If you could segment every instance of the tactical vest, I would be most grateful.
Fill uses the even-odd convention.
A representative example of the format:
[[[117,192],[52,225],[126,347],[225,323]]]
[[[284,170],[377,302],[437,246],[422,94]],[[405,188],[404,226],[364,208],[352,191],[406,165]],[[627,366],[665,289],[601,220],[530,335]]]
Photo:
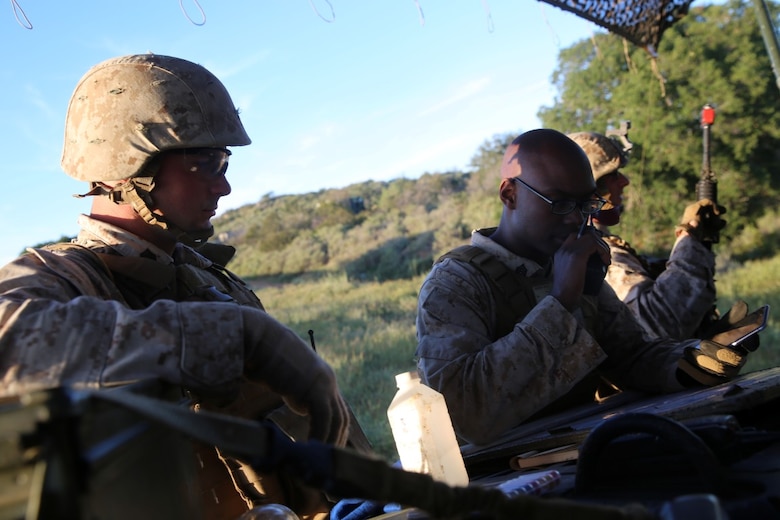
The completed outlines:
[[[235,302],[242,305],[248,305],[264,310],[261,302],[255,294],[242,280],[219,263],[231,257],[234,249],[229,246],[210,244],[206,247],[199,248],[198,252],[213,262],[208,268],[202,268],[188,264],[163,264],[153,259],[141,257],[130,257],[97,251],[74,243],[59,243],[43,247],[51,251],[66,250],[76,254],[97,270],[107,273],[111,278],[125,303],[132,309],[142,309],[161,299],[177,301],[210,301]]]
[[[496,323],[497,339],[509,334],[518,322],[528,314],[538,302],[534,288],[548,283],[547,279],[530,277],[515,273],[493,255],[476,246],[463,245],[442,255],[436,262],[437,264],[447,258],[452,258],[472,265],[490,282],[497,309]],[[578,383],[566,394],[532,416],[528,421],[562,411],[593,400],[596,395],[600,397],[606,396],[618,390],[594,371]],[[598,321],[597,296],[583,295],[580,302],[586,329],[594,335]]]
[[[476,246],[465,245],[454,249],[443,255],[435,262],[438,263],[447,258],[452,258],[469,264],[476,268],[489,282],[495,300],[499,303],[497,306],[496,329],[499,338],[510,333],[518,321],[527,315],[538,302],[535,288],[539,288],[550,282],[545,278],[529,277],[515,273],[493,255]],[[593,334],[598,320],[598,314],[596,298],[586,295],[581,298],[580,305],[587,330]]]
[[[111,297],[123,302],[133,309],[143,309],[158,300],[232,302],[265,310],[257,296],[241,279],[224,267],[236,250],[230,246],[206,243],[195,250],[214,263],[205,268],[187,264],[167,265],[145,257],[128,257],[91,249],[74,243],[59,243],[43,247],[49,251],[65,250],[76,255],[93,268],[110,276],[118,292]],[[302,485],[294,475],[256,473],[247,464],[214,451],[214,447],[194,442],[204,492],[202,498],[203,518],[226,520],[236,518],[250,507],[263,503],[282,503],[294,508],[302,520],[319,520],[326,518],[330,505],[327,498],[321,491]],[[249,408],[274,407],[263,411],[263,416],[293,438],[303,438],[298,432],[308,430],[307,419],[291,411],[262,384],[242,386],[238,407],[247,402]],[[374,453],[371,444],[350,409],[352,422],[348,443],[349,447],[363,453]],[[231,411],[230,406],[217,410],[223,413]]]

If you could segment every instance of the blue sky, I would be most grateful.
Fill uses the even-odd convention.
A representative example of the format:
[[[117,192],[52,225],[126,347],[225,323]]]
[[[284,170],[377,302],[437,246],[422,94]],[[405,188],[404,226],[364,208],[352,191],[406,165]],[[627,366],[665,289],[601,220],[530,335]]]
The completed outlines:
[[[264,194],[306,193],[365,181],[417,177],[423,173],[465,168],[480,145],[495,134],[521,132],[538,126],[537,109],[553,102],[555,92],[549,82],[560,50],[602,29],[548,4],[530,0],[277,0],[230,2],[182,0],[189,20],[176,0],[45,2],[17,0],[33,27],[30,31],[18,23],[9,5],[0,17],[0,44],[4,50],[0,107],[4,189],[0,201],[0,265],[14,258],[25,246],[77,234],[76,215],[89,212],[89,201],[71,197],[85,191],[86,184],[68,178],[59,167],[65,113],[70,96],[78,80],[92,65],[115,56],[148,52],[177,56],[205,65],[226,84],[254,144],[234,150],[228,175],[234,192],[220,202],[220,211],[258,201]]]

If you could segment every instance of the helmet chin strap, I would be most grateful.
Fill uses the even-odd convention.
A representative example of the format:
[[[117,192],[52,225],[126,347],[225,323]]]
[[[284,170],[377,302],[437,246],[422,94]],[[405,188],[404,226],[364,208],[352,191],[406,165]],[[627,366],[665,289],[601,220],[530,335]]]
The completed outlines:
[[[112,201],[117,204],[130,204],[133,209],[147,224],[158,227],[167,231],[174,235],[177,241],[192,247],[196,247],[206,242],[214,233],[213,225],[202,231],[186,231],[178,227],[161,215],[154,213],[148,206],[152,204],[150,193],[154,186],[154,177],[134,177],[114,187],[108,194]]]
[[[150,208],[153,204],[151,193],[155,186],[154,177],[157,173],[160,165],[159,161],[154,158],[144,165],[140,171],[140,175],[112,185],[101,182],[90,182],[90,191],[82,195],[75,195],[80,198],[90,196],[108,196],[111,201],[116,204],[129,204],[136,213],[149,225],[158,227],[171,233],[177,241],[192,247],[196,247],[205,243],[214,234],[214,228],[210,225],[208,229],[197,231],[187,231],[180,228],[168,220],[162,215],[154,213]]]

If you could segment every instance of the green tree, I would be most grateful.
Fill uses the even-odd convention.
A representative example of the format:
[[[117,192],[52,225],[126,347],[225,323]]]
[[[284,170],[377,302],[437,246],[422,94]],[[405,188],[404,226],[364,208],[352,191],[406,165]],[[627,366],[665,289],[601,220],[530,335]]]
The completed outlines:
[[[627,212],[619,231],[639,247],[659,251],[669,246],[669,229],[687,203],[695,198],[694,187],[701,173],[702,151],[701,108],[706,102],[716,107],[717,119],[711,130],[711,164],[719,183],[719,202],[729,209],[726,237],[735,236],[746,226],[754,223],[778,195],[778,179],[773,175],[780,147],[780,97],[751,4],[738,0],[732,0],[724,4],[698,6],[665,33],[658,50],[658,58],[654,59],[645,51],[627,44],[618,36],[605,33],[562,50],[552,80],[558,91],[554,105],[540,109],[539,116],[544,125],[567,132],[585,130],[602,132],[624,120],[632,120],[631,137],[636,146],[626,171],[632,183],[627,190]],[[776,18],[777,6],[773,3],[770,7]]]
[[[496,225],[501,215],[501,205],[498,199],[498,189],[501,177],[500,170],[504,153],[515,137],[523,132],[518,131],[517,133],[495,135],[480,146],[470,161],[472,172],[469,179],[467,188],[468,198],[464,212],[463,223],[469,232],[474,228]]]

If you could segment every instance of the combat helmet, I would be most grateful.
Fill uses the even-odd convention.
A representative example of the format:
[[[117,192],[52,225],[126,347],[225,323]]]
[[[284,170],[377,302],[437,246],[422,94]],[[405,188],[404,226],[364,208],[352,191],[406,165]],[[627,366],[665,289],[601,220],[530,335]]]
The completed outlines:
[[[221,148],[246,145],[251,143],[227,90],[217,77],[200,65],[178,58],[152,54],[142,54],[112,58],[94,66],[81,78],[72,95],[67,110],[61,166],[70,177],[90,183],[90,190],[86,195],[107,195],[118,204],[129,204],[150,224],[169,229],[174,227],[149,209],[156,170],[155,156],[167,150],[193,148]]]
[[[586,153],[590,162],[594,178],[596,181],[600,178],[621,168],[626,166],[628,161],[627,150],[616,140],[599,133],[591,132],[577,132],[568,134],[568,137],[577,143]]]

